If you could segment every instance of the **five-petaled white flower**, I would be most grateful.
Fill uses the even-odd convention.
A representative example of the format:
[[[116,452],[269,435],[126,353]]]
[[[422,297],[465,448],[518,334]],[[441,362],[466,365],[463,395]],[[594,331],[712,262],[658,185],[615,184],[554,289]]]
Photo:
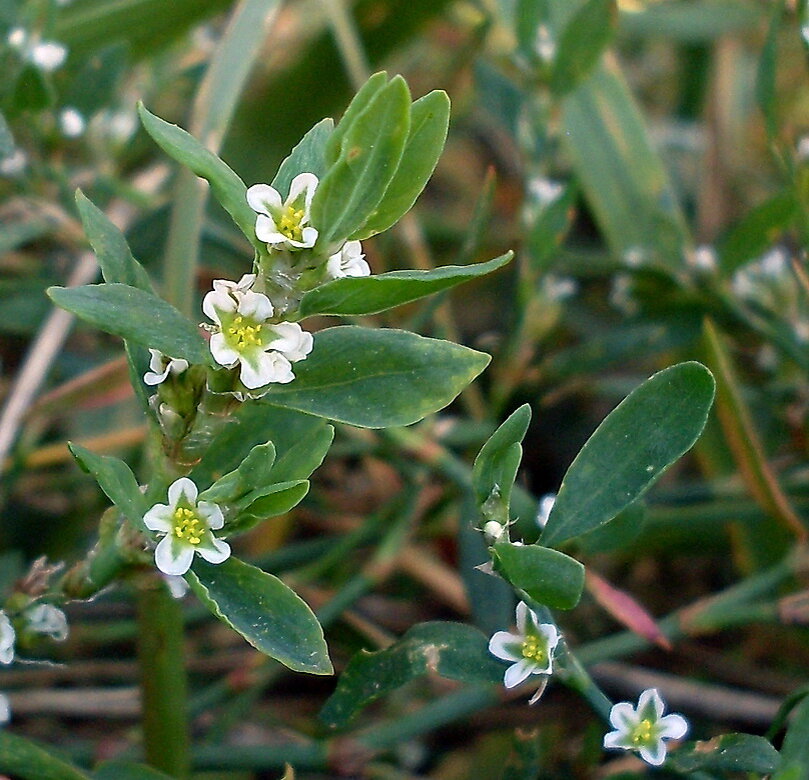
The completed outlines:
[[[215,361],[228,369],[240,365],[240,379],[245,388],[254,389],[273,383],[288,383],[294,379],[291,363],[304,359],[311,351],[313,344],[312,335],[303,331],[297,323],[285,323],[272,324],[267,321],[273,314],[273,307],[267,296],[252,291],[250,287],[255,280],[255,275],[245,275],[238,283],[222,280],[213,281],[214,289],[203,298],[203,312],[220,327],[211,337],[210,348]]]
[[[197,501],[198,491],[193,481],[186,477],[181,477],[168,488],[168,504],[156,504],[144,515],[143,522],[148,529],[165,535],[155,548],[155,561],[159,571],[169,575],[183,575],[190,568],[195,551],[205,560],[214,564],[223,563],[230,555],[230,547],[225,541],[215,538],[211,531],[221,529],[224,524],[224,516],[218,505],[204,501]]]
[[[5,694],[0,693],[0,725],[7,723],[10,719],[11,715],[10,704],[8,698]]]
[[[13,662],[16,634],[13,626],[7,615],[0,609],[0,664],[8,665]]]
[[[50,604],[39,604],[27,610],[24,614],[28,629],[34,632],[50,636],[56,641],[63,641],[67,638],[69,631],[67,617],[62,610]]]
[[[560,635],[555,625],[548,623],[540,623],[538,617],[524,602],[520,602],[516,609],[517,634],[501,631],[495,633],[491,638],[489,644],[489,651],[499,659],[515,662],[505,671],[504,684],[506,688],[513,688],[525,681],[532,674],[551,674],[554,651],[560,639]]]
[[[366,260],[359,240],[352,240],[346,242],[340,250],[328,258],[326,267],[327,273],[331,278],[354,277],[368,276],[372,272]]]
[[[642,759],[651,765],[658,766],[665,762],[666,748],[664,740],[671,739],[679,739],[684,736],[688,729],[688,724],[685,718],[678,714],[663,715],[665,705],[656,689],[652,688],[642,692],[636,709],[630,702],[621,702],[614,705],[610,711],[609,720],[615,730],[608,733],[604,736],[603,744],[605,748],[631,750],[638,751]]]
[[[169,374],[178,375],[188,369],[189,365],[187,360],[180,358],[173,358],[166,356],[158,350],[149,348],[150,355],[149,370],[144,374],[143,379],[144,383],[151,386],[157,385],[166,380]]]
[[[270,185],[258,184],[251,186],[246,193],[247,202],[258,215],[255,230],[258,239],[273,247],[285,247],[291,249],[301,249],[314,247],[319,231],[309,224],[311,203],[319,180],[313,173],[300,173],[291,182],[287,199],[283,203],[280,193]]]

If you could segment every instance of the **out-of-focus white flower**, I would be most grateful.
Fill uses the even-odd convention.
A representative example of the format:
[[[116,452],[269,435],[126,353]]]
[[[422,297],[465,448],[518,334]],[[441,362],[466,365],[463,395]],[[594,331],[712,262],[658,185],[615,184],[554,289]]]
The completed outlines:
[[[712,246],[706,245],[700,245],[686,255],[686,259],[689,265],[696,269],[711,272],[716,270],[718,264],[716,252]]]
[[[328,275],[333,278],[370,276],[371,270],[366,260],[359,239],[346,242],[340,250],[328,258],[326,270]]]
[[[789,261],[789,255],[785,249],[779,246],[768,251],[759,261],[761,269],[766,275],[777,277],[785,273],[788,267]]]
[[[534,43],[534,49],[538,57],[544,62],[550,62],[555,57],[556,51],[556,43],[549,29],[546,25],[542,24],[537,27]]]
[[[102,116],[105,126],[107,136],[115,143],[123,144],[131,138],[137,130],[138,122],[135,113],[131,111],[121,110],[122,111],[104,112]]]
[[[36,633],[47,635],[51,637],[56,641],[64,641],[69,633],[67,617],[62,610],[50,604],[39,604],[27,610],[24,614],[28,629]]]
[[[809,342],[809,322],[802,319],[795,322],[794,326],[795,334],[798,340],[805,343]]]
[[[23,28],[18,26],[10,29],[7,38],[8,45],[17,50],[22,50],[25,46],[28,40],[28,32]]]
[[[562,194],[564,190],[563,183],[545,177],[537,176],[529,180],[528,185],[528,192],[537,205],[543,208],[556,201]]]
[[[155,562],[160,571],[168,575],[184,575],[190,568],[195,552],[211,564],[220,564],[229,557],[231,551],[228,543],[215,537],[211,531],[223,528],[224,516],[219,506],[211,502],[197,501],[198,489],[191,479],[183,477],[174,482],[168,489],[169,504],[156,504],[144,515],[143,522],[148,529],[164,535],[155,548]]]
[[[78,138],[85,132],[86,126],[86,120],[79,110],[73,107],[65,107],[59,114],[58,120],[60,129],[63,135],[67,138]]]
[[[608,299],[610,304],[615,308],[630,316],[636,314],[639,307],[637,302],[632,295],[632,278],[626,274],[618,274],[613,278]]]
[[[804,135],[799,140],[797,144],[796,150],[798,158],[801,162],[806,162],[809,158],[809,135]]]
[[[167,586],[172,597],[177,600],[181,599],[185,596],[189,589],[188,585],[182,576],[164,574],[163,579]]]
[[[0,725],[7,723],[11,717],[11,711],[8,697],[4,694],[0,692]]]
[[[637,268],[643,265],[646,259],[646,251],[641,247],[631,247],[624,252],[623,259],[624,263],[631,268]]]
[[[311,203],[319,180],[313,173],[301,173],[292,180],[287,198],[283,203],[280,193],[268,184],[256,184],[247,189],[246,197],[249,205],[258,214],[255,228],[257,238],[270,246],[294,249],[313,248],[318,236],[317,229],[309,225]]]
[[[682,738],[688,730],[688,723],[680,714],[663,715],[665,705],[657,690],[653,688],[642,691],[636,708],[629,702],[619,702],[612,707],[609,718],[614,730],[604,736],[603,744],[605,748],[637,751],[643,760],[652,765],[659,766],[666,760],[666,745],[664,740]]]
[[[4,611],[0,610],[0,664],[8,665],[13,662],[14,656],[16,634],[13,626],[10,620]]]
[[[537,524],[540,529],[544,529],[556,500],[556,493],[550,493],[544,495],[540,498],[536,520]]]
[[[542,289],[547,299],[552,302],[560,302],[566,300],[576,294],[578,290],[578,284],[576,280],[569,277],[561,277],[550,274],[544,277],[542,283]]]
[[[13,150],[11,154],[1,159],[0,160],[0,175],[12,178],[16,177],[23,173],[28,163],[28,156],[23,150],[18,147]]]
[[[559,633],[555,625],[548,623],[540,623],[538,617],[524,602],[520,602],[516,609],[517,634],[503,631],[496,632],[491,638],[487,649],[499,659],[514,662],[505,671],[504,682],[505,688],[513,688],[525,681],[532,674],[548,675],[552,673],[553,655],[560,639]],[[535,697],[528,703],[534,703]]]
[[[144,383],[151,386],[155,386],[166,380],[169,374],[178,375],[188,369],[189,365],[187,360],[180,358],[173,358],[166,356],[158,350],[150,348],[150,361],[149,366],[150,370],[145,373],[143,377]]]
[[[34,44],[28,52],[27,56],[30,62],[41,71],[46,72],[53,72],[62,66],[66,59],[68,51],[67,47],[60,43],[53,41],[41,41]]]
[[[297,323],[268,323],[273,314],[272,304],[266,296],[249,289],[255,279],[255,275],[246,275],[237,283],[216,279],[211,290],[203,300],[203,311],[219,328],[211,335],[210,348],[215,361],[226,368],[240,367],[240,380],[247,389],[255,389],[273,383],[288,383],[294,379],[291,363],[304,359],[311,351],[313,342],[311,334],[304,332]]]

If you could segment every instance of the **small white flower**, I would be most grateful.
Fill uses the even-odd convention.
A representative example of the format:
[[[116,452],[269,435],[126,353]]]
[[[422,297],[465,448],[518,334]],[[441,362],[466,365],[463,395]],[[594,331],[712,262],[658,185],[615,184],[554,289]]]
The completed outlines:
[[[550,62],[554,57],[556,53],[556,44],[548,27],[544,24],[538,26],[536,33],[534,44],[534,49],[538,57],[545,62]]]
[[[506,526],[494,520],[486,522],[482,530],[487,542],[491,544],[494,544],[501,540],[504,535],[506,530]]]
[[[39,604],[27,610],[24,614],[28,629],[34,632],[50,636],[56,641],[63,641],[67,638],[69,631],[67,617],[61,609],[49,604]]]
[[[0,175],[12,178],[16,177],[23,173],[28,163],[28,158],[25,152],[19,148],[15,148],[10,155],[5,157],[0,160]]]
[[[246,275],[237,283],[221,280],[213,281],[214,290],[206,294],[203,303],[203,311],[219,328],[211,337],[210,348],[215,361],[226,368],[240,367],[240,380],[247,389],[255,389],[271,383],[288,383],[294,379],[291,363],[304,359],[311,351],[313,343],[312,335],[305,332],[295,323],[268,323],[273,314],[272,304],[266,296],[249,289],[255,279],[255,275]]]
[[[544,529],[556,500],[556,493],[550,493],[544,495],[540,498],[536,520],[537,524],[540,529]]]
[[[226,541],[215,538],[211,531],[221,529],[224,524],[224,516],[219,506],[211,502],[197,501],[198,489],[192,480],[182,476],[168,488],[168,504],[156,504],[144,515],[143,522],[148,529],[164,535],[155,548],[155,562],[160,571],[168,575],[184,575],[190,568],[195,551],[207,562],[214,564],[223,563],[230,555],[230,547]]]
[[[22,50],[25,46],[28,40],[28,32],[23,28],[18,26],[10,29],[7,38],[8,45],[17,50]]]
[[[809,158],[809,135],[804,135],[799,139],[796,150],[798,158],[801,162],[806,162]]]
[[[83,115],[75,107],[67,107],[61,111],[58,118],[60,130],[65,137],[71,139],[80,137],[85,132],[86,126],[86,121]]]
[[[13,625],[7,615],[0,609],[0,664],[6,665],[11,664],[14,658],[14,650],[16,635]]]
[[[528,185],[528,191],[530,195],[540,208],[544,208],[556,201],[562,194],[564,190],[564,185],[560,182],[544,177],[538,176],[529,180]]]
[[[715,271],[718,265],[716,251],[711,245],[700,245],[686,255],[686,259],[689,265],[696,269],[709,272]]]
[[[7,723],[11,717],[10,703],[8,697],[4,694],[0,693],[0,725]]]
[[[761,270],[765,275],[773,277],[778,277],[787,272],[789,261],[789,254],[783,247],[777,246],[770,250],[761,258],[760,263]]]
[[[53,72],[62,66],[67,56],[67,47],[57,42],[51,41],[42,41],[33,45],[28,53],[28,59],[40,70],[44,72]]]
[[[578,284],[576,280],[568,277],[560,277],[553,275],[546,275],[542,281],[542,285],[544,293],[548,300],[552,302],[560,302],[568,299],[578,292]]]
[[[629,702],[621,702],[614,705],[610,711],[609,720],[615,730],[604,735],[603,746],[610,749],[634,750],[639,752],[642,759],[651,765],[658,766],[665,762],[666,748],[665,740],[682,738],[688,730],[688,723],[680,714],[663,715],[665,706],[657,690],[653,688],[642,691],[636,708]]]
[[[642,266],[646,259],[646,251],[641,247],[631,247],[624,252],[623,259],[624,263],[631,268],[637,268]]]
[[[504,682],[505,688],[513,688],[525,681],[531,674],[541,674],[548,675],[552,673],[553,655],[560,639],[560,635],[555,625],[548,623],[539,623],[538,617],[524,602],[520,602],[516,609],[517,634],[503,631],[496,632],[490,639],[488,648],[491,653],[499,659],[514,662],[505,672]]]
[[[273,247],[285,247],[291,249],[312,248],[318,237],[317,229],[309,225],[311,202],[319,182],[317,177],[311,173],[301,173],[292,180],[287,199],[282,202],[281,195],[272,186],[265,184],[256,184],[247,189],[246,196],[249,205],[258,215],[255,228],[257,238]]]
[[[102,118],[107,136],[115,143],[122,144],[129,140],[137,130],[138,124],[137,116],[133,111],[123,111],[103,112]]]
[[[178,375],[188,369],[189,365],[187,360],[180,358],[173,358],[166,356],[158,350],[150,348],[150,361],[149,365],[150,371],[146,372],[143,377],[144,383],[151,386],[157,385],[166,380],[169,374]]]
[[[346,242],[340,250],[328,258],[327,265],[327,273],[331,278],[356,277],[368,276],[372,272],[366,260],[359,239]]]

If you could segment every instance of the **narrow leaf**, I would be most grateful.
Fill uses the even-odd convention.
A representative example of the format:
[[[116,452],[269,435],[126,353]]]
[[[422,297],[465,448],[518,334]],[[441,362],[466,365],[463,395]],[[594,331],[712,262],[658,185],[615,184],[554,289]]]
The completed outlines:
[[[800,778],[809,777],[809,697],[804,697],[794,710],[783,743],[781,751],[781,769],[778,774],[774,776],[773,780],[785,780],[789,776]]]
[[[265,494],[258,497],[238,513],[238,515],[226,525],[227,536],[243,533],[268,519],[284,514],[299,504],[308,493],[310,485],[309,480],[297,480],[274,485],[272,490],[260,491]]]
[[[309,130],[282,163],[271,185],[283,196],[288,193],[291,182],[294,177],[301,173],[307,172],[315,174],[319,179],[323,177],[327,169],[325,156],[327,143],[334,129],[333,119],[327,118],[322,120]]]
[[[0,772],[12,775],[20,780],[91,780],[89,775],[31,741],[11,734],[6,731],[0,731]]]
[[[15,144],[13,136],[9,127],[2,113],[0,113],[0,160],[10,156],[15,151]]]

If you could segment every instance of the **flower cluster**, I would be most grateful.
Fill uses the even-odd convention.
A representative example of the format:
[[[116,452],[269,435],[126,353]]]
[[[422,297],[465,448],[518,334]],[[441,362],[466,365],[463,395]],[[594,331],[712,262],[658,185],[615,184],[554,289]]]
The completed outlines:
[[[40,603],[27,607],[22,613],[22,627],[23,633],[27,632],[48,636],[56,641],[63,641],[67,638],[69,631],[67,617],[62,610],[50,604]],[[11,664],[14,660],[16,653],[17,632],[10,618],[4,611],[0,610],[0,664],[7,665]]]

